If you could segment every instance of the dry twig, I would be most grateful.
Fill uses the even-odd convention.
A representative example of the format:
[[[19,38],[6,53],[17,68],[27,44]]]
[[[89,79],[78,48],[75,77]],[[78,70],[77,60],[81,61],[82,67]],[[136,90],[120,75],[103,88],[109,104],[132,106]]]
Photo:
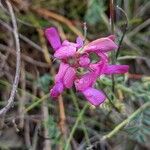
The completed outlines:
[[[16,50],[16,56],[17,54],[16,63],[16,72],[14,81],[10,96],[10,99],[9,97],[8,102],[6,106],[0,110],[0,116],[6,115],[4,114],[12,107],[14,100],[15,94],[17,90],[19,80],[20,72],[20,65],[21,61],[20,52],[20,46],[18,33],[16,19],[14,14],[13,9],[9,1],[7,0],[6,3],[8,7],[8,8],[11,18],[13,26],[13,32],[15,40]]]
[[[47,19],[52,18],[67,25],[72,31],[72,32],[81,37],[84,38],[84,37],[81,31],[76,28],[69,19],[65,18],[65,17],[55,13],[51,11],[47,10],[43,8],[36,8],[30,7],[30,8],[34,13],[38,14],[43,17]]]

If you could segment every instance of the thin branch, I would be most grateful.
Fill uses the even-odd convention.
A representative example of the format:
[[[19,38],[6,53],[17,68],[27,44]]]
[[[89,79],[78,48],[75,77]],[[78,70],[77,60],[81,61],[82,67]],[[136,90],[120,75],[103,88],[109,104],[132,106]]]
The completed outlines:
[[[9,1],[7,0],[6,1],[6,2],[11,18],[13,26],[13,32],[15,40],[16,52],[16,57],[17,55],[16,62],[16,70],[15,77],[13,85],[11,92],[10,97],[8,100],[8,102],[6,106],[0,110],[0,116],[6,115],[4,114],[13,106],[14,100],[15,95],[17,90],[19,80],[20,72],[20,66],[21,62],[20,49],[19,37],[17,27],[16,19],[14,14],[13,9]]]
[[[135,35],[144,28],[150,25],[150,18],[148,19],[135,28],[129,33],[128,32],[128,37],[134,36]]]
[[[21,59],[33,65],[44,68],[49,68],[49,65],[47,63],[38,61],[22,53],[21,55]],[[0,43],[0,50],[5,51],[11,52],[9,53],[11,54],[15,57],[16,57],[15,52],[15,50],[10,48],[10,47],[7,46]]]
[[[140,113],[147,108],[150,107],[150,102],[148,102],[144,104],[132,114],[126,119],[114,128],[111,132],[106,135],[102,137],[102,140],[105,140],[110,138],[117,134],[120,130],[134,118]]]
[[[34,48],[41,52],[43,52],[42,48],[38,45],[25,36],[19,33],[19,38],[25,42],[30,45]],[[3,27],[12,32],[13,32],[13,30],[7,23],[0,19],[0,23]]]
[[[35,13],[45,18],[46,19],[47,19],[51,18],[60,22],[63,23],[69,27],[67,28],[71,28],[69,29],[73,31],[72,32],[81,37],[84,38],[84,36],[81,31],[76,28],[72,23],[70,20],[59,14],[53,12],[43,8],[38,7],[40,8],[30,7],[30,10]]]
[[[114,19],[115,12],[114,5],[114,0],[110,0],[109,2],[110,10],[110,20],[111,34],[114,34],[114,28],[115,30],[114,21],[115,17]],[[114,94],[115,92],[115,76],[113,75],[111,76],[112,80],[112,90]],[[115,64],[115,52],[111,52],[111,58],[112,64]]]
[[[89,105],[90,104],[86,103],[83,108],[80,112],[73,127],[67,140],[64,150],[68,150],[69,148],[70,143],[72,139],[77,127],[82,118],[84,114],[84,113],[89,106]]]
[[[119,42],[118,47],[116,54],[116,61],[118,57],[120,52],[121,45],[123,41],[123,40],[128,28],[128,21],[129,23],[127,15],[123,9],[118,6],[116,8],[120,10],[124,15],[126,19],[125,28],[125,30],[124,30],[121,38]]]

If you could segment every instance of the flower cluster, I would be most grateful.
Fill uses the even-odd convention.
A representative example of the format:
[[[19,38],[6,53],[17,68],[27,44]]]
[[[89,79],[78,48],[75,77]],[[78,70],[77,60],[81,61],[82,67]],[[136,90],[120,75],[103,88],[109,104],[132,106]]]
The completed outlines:
[[[45,34],[49,42],[54,50],[55,51],[54,56],[55,57],[61,61],[59,69],[57,74],[55,77],[55,84],[51,90],[50,91],[50,96],[53,97],[57,98],[66,88],[68,89],[75,85],[76,90],[82,93],[90,103],[96,106],[100,105],[106,99],[106,95],[100,90],[94,89],[94,85],[96,81],[101,75],[122,74],[127,72],[129,67],[126,65],[111,65],[110,66],[108,57],[107,52],[114,50],[118,47],[114,41],[115,40],[115,36],[113,35],[95,40],[86,45],[84,45],[83,39],[79,37],[78,36],[75,43],[66,40],[62,42],[61,43],[60,37],[57,31],[54,27],[52,27],[45,30]],[[92,61],[89,57],[91,53],[95,53],[99,58],[99,61],[95,63],[92,63]],[[82,69],[82,68],[88,70],[81,75],[80,76],[78,72],[79,68]]]

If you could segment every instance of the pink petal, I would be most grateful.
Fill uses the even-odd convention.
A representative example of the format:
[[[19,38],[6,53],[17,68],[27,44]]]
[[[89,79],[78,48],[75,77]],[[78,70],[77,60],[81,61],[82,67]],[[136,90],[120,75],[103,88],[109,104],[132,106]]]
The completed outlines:
[[[82,91],[86,89],[87,89],[87,88],[92,86],[96,80],[97,77],[95,73],[94,72],[90,72],[84,75],[79,79],[76,79],[75,82],[75,86],[78,91]]]
[[[62,46],[71,46],[77,48],[78,46],[78,44],[77,43],[69,42],[68,40],[64,40],[62,44]]]
[[[57,82],[50,91],[50,96],[53,97],[57,97],[63,92],[64,88],[63,84],[61,83],[63,82]]]
[[[74,56],[76,52],[76,48],[73,46],[64,46],[60,47],[55,53],[54,56],[59,59],[64,59],[68,57]]]
[[[113,74],[123,74],[127,72],[128,72],[129,66],[127,65],[111,65],[107,66],[104,73],[108,75]]]
[[[52,27],[51,28],[47,28],[45,31],[45,35],[47,38],[52,47],[55,51],[59,48],[61,47],[61,42],[60,37],[56,29],[57,28]]]
[[[67,68],[69,68],[69,65],[64,63],[61,63],[59,67],[59,70],[55,77],[55,82],[63,81],[62,80],[66,72]]]
[[[75,78],[76,73],[74,69],[75,68],[69,67],[66,71],[64,76],[63,79],[63,83],[66,88],[71,88],[73,85]]]
[[[83,93],[83,94],[89,102],[95,106],[97,106],[104,102],[104,101],[106,98],[105,94],[103,92],[93,88],[89,87],[89,88],[81,92]]]
[[[83,45],[83,39],[81,37],[77,37],[76,40],[77,45],[78,43],[78,48],[82,47]]]
[[[111,35],[107,37],[113,41],[115,41],[116,37],[115,35]]]
[[[85,46],[83,51],[88,52],[106,52],[117,49],[118,47],[115,42],[110,39],[113,37],[107,37],[105,38],[101,38],[91,42],[87,45]]]
[[[79,63],[81,66],[82,67],[88,67],[90,63],[90,60],[87,55],[84,55],[79,58]]]
[[[108,64],[108,60],[104,57],[105,58],[101,58],[101,61],[95,64],[90,64],[90,69],[94,71],[96,75],[100,77],[105,71],[107,64]]]

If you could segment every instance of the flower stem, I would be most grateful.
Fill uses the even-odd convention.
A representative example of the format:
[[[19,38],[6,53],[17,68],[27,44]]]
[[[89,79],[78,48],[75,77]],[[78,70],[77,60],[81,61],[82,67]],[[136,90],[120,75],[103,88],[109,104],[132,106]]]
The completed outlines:
[[[114,34],[114,11],[115,13],[114,6],[114,0],[110,0],[109,2],[110,12],[110,20],[111,34]],[[110,76],[112,77],[112,90],[114,94],[115,92],[115,79],[114,75]],[[111,55],[112,64],[115,64],[115,52],[112,52]]]

